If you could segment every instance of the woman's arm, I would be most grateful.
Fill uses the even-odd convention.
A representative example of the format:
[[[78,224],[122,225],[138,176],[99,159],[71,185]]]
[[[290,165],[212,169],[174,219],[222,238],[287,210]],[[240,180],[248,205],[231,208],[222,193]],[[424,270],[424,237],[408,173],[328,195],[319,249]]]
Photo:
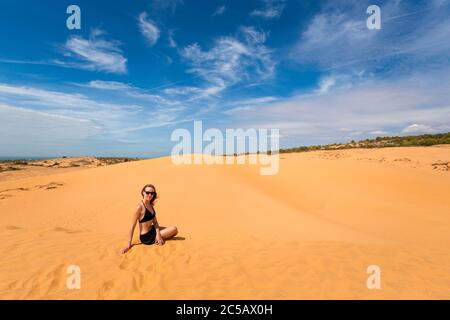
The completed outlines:
[[[125,247],[122,251],[122,253],[125,253],[131,249],[132,245],[132,241],[135,227],[139,218],[141,214],[142,207],[139,205],[138,206],[133,214],[130,231],[129,232],[129,239],[127,247]]]

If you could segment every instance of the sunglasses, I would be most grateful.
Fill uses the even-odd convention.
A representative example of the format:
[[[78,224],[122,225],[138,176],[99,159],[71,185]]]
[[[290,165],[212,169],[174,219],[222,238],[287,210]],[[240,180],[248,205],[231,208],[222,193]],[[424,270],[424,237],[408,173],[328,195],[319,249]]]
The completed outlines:
[[[153,195],[151,196],[155,195],[155,192],[153,191],[149,192],[145,191],[143,192],[148,195]]]

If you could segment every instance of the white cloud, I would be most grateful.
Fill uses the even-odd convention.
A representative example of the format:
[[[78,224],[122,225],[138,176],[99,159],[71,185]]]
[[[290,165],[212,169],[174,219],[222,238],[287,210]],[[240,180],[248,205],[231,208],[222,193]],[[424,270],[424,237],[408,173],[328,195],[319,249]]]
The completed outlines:
[[[75,58],[76,62],[55,60],[54,63],[64,66],[79,68],[95,71],[103,71],[109,73],[125,74],[128,71],[126,66],[127,60],[124,56],[119,46],[121,44],[116,41],[108,41],[97,37],[104,34],[104,32],[94,28],[89,39],[85,39],[79,36],[71,36],[66,42],[62,48],[66,56]]]
[[[402,133],[414,134],[421,133],[431,133],[435,132],[435,130],[429,126],[421,124],[413,124],[406,127],[402,130]]]
[[[369,133],[372,135],[383,136],[390,134],[386,131],[380,130],[376,130]]]
[[[108,81],[94,80],[89,82],[87,86],[91,88],[109,90],[116,90],[129,89],[130,85],[119,82],[113,81]]]
[[[336,78],[332,77],[328,77],[321,79],[321,80],[319,84],[319,89],[316,91],[320,94],[324,94],[328,92],[336,83]]]
[[[169,95],[189,95],[195,93],[200,93],[201,91],[201,89],[197,87],[184,86],[184,87],[178,86],[180,87],[172,87],[164,89],[163,92]]]
[[[85,123],[95,124],[96,133],[101,132],[108,135],[113,132],[120,132],[125,128],[152,128],[165,126],[178,120],[184,107],[161,96],[148,94],[140,89],[116,82],[107,82],[95,81],[83,86],[102,91],[107,90],[115,90],[113,98],[109,92],[105,97],[106,101],[99,98],[91,98],[83,94],[75,93],[69,93],[32,87],[18,86],[0,83],[0,104],[16,108],[23,114],[31,115],[37,112],[47,116],[48,121],[54,121],[57,128],[59,119],[70,119],[74,124],[76,120]],[[127,98],[128,103],[112,102],[108,101]],[[0,122],[3,126],[4,118],[1,118]],[[15,127],[20,131],[22,127]],[[131,96],[134,101],[130,101]]]
[[[105,90],[111,91],[113,86],[119,88],[113,93],[109,92],[105,95],[107,100],[96,97],[92,98],[83,94],[75,94],[32,87],[23,87],[12,85],[0,84],[0,151],[1,155],[28,156],[32,155],[41,156],[68,154],[83,154],[94,152],[99,155],[114,149],[112,155],[119,153],[124,154],[121,144],[133,142],[142,144],[135,152],[155,152],[155,149],[166,150],[167,146],[159,133],[164,131],[164,127],[194,120],[190,117],[181,115],[182,107],[166,105],[160,106],[156,103],[147,103],[147,106],[131,103],[129,97],[126,104],[120,102],[129,90],[134,90],[118,84],[95,82],[92,88],[83,86],[97,94]],[[151,129],[159,128],[156,134],[152,134]],[[139,131],[148,130],[144,137]]]
[[[383,135],[388,132],[393,135],[415,132],[450,132],[450,94],[448,90],[450,79],[448,68],[443,70],[434,70],[427,74],[423,74],[406,78],[369,80],[331,90],[326,93],[304,94],[282,99],[259,106],[248,106],[244,104],[225,112],[230,117],[224,125],[228,126],[248,128],[278,128],[285,137],[284,143],[289,142],[293,144],[314,144],[335,142],[368,137],[372,135]]]
[[[263,3],[263,7],[262,7],[251,12],[250,15],[253,16],[261,17],[267,19],[272,19],[280,17],[284,9],[285,5],[285,1],[283,0],[259,0]]]
[[[146,39],[150,46],[151,46],[155,45],[158,40],[160,36],[160,31],[156,24],[152,19],[148,18],[148,14],[146,12],[142,12],[139,16],[138,18],[140,31]]]

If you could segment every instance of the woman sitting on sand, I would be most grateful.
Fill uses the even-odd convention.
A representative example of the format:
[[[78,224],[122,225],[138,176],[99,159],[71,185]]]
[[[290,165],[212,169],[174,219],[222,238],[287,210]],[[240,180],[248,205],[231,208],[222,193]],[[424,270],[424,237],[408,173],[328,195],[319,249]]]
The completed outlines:
[[[140,239],[143,244],[149,245],[155,243],[159,245],[163,245],[165,239],[175,236],[178,232],[177,228],[175,226],[167,227],[159,227],[153,203],[157,198],[156,188],[151,184],[147,184],[142,188],[141,193],[143,198],[136,208],[133,214],[131,228],[129,234],[129,239],[128,246],[123,249],[121,253],[125,253],[131,249],[134,230],[137,222],[139,221]]]

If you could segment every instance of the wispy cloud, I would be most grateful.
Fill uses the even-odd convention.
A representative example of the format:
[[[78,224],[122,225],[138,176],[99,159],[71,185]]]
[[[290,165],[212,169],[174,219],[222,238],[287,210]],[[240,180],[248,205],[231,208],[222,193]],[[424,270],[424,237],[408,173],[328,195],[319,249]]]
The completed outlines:
[[[89,88],[103,90],[110,90],[122,95],[128,97],[139,100],[147,103],[151,102],[153,106],[157,106],[162,108],[169,107],[174,108],[179,105],[180,109],[178,110],[184,109],[179,101],[170,98],[157,93],[153,93],[148,90],[134,86],[130,84],[114,81],[93,80],[87,83],[80,84],[76,84],[76,85]],[[176,109],[171,109],[174,111]],[[164,89],[162,92],[164,93]]]
[[[177,44],[174,37],[175,37],[175,30],[173,29],[169,29],[168,32],[168,41],[169,47],[174,48],[178,47],[177,46]]]
[[[320,82],[320,86],[318,90],[316,91],[320,94],[324,94],[328,92],[336,83],[336,78],[334,77],[325,77],[327,78],[323,78]]]
[[[154,10],[171,10],[172,12],[173,13],[177,7],[184,4],[184,1],[182,0],[151,0],[151,5]]]
[[[26,60],[10,59],[0,58],[0,63],[13,64],[21,64],[40,65],[56,65],[58,64],[50,61],[42,61]]]
[[[127,72],[127,60],[124,56],[120,47],[120,42],[112,40],[106,40],[102,38],[104,32],[98,29],[94,29],[91,33],[90,37],[86,39],[80,36],[72,36],[67,40],[62,49],[66,57],[70,57],[75,59],[75,61],[60,60],[56,60],[53,62],[62,66],[77,67],[83,69],[95,71],[101,71],[109,73],[123,74]]]
[[[224,14],[226,10],[226,6],[224,5],[223,5],[219,7],[214,11],[213,16],[219,16]]]
[[[221,37],[215,40],[214,46],[205,52],[198,44],[193,44],[183,48],[181,54],[191,65],[189,72],[194,74],[210,84],[209,90],[214,94],[220,93],[228,87],[241,82],[248,83],[271,78],[274,74],[276,64],[272,56],[272,50],[265,46],[266,34],[253,27],[240,27],[237,37]]]
[[[268,103],[272,103],[280,99],[278,97],[270,96],[263,96],[265,97],[260,97],[247,99],[235,101],[231,102],[230,105],[251,105],[251,106]]]
[[[366,25],[366,8],[372,2],[365,0],[361,1],[333,1],[324,6],[322,10],[314,16],[306,29],[302,33],[290,56],[300,64],[313,64],[325,70],[357,68],[363,68],[375,71],[401,71],[407,67],[415,65],[420,66],[438,61],[449,61],[450,42],[446,40],[450,37],[450,21],[448,17],[449,10],[448,6],[440,7],[432,4],[419,10],[415,6],[403,1],[385,1],[381,6],[382,13],[381,30],[369,30]]]
[[[95,122],[85,119],[79,119],[79,118],[45,112],[3,104],[0,104],[0,116],[2,124],[0,127],[0,135],[3,137],[8,137],[9,142],[13,141],[17,138],[21,138],[25,135],[32,133],[32,140],[37,140],[42,139],[54,141],[62,141],[66,139],[83,139],[91,135],[100,133],[102,130]],[[9,143],[6,140],[0,139],[0,143]],[[20,123],[20,128],[16,125]]]
[[[105,94],[102,98],[98,97],[94,98],[81,93],[71,93],[26,86],[19,86],[8,84],[0,84],[0,103],[13,107],[19,108],[24,115],[23,110],[27,110],[57,117],[63,117],[95,124],[96,133],[118,132],[125,127],[131,128],[148,127],[161,127],[178,120],[184,107],[157,95],[152,95],[128,85],[115,82],[108,82],[94,81],[87,86],[92,89],[114,91],[115,95]],[[122,97],[128,97],[128,103],[111,102]]]
[[[321,77],[318,83],[318,88],[312,93],[320,95],[326,94],[333,90],[344,89],[348,89],[354,86],[358,82],[366,80],[370,78],[370,76],[365,77],[365,70],[355,72],[350,71],[345,73],[330,73],[325,75]]]
[[[389,135],[388,134],[388,132],[381,130],[376,130],[369,132],[370,135],[383,136]]]
[[[142,34],[146,39],[149,45],[151,46],[155,45],[158,40],[160,36],[160,31],[156,24],[153,20],[149,18],[147,13],[146,12],[142,12],[138,17],[139,27]]]
[[[279,18],[281,15],[284,9],[285,5],[286,5],[285,0],[259,0],[262,2],[263,6],[260,8],[256,9],[249,14],[252,16],[261,17],[265,19],[270,19]]]
[[[73,108],[82,109],[89,109],[98,107],[98,105],[81,94],[74,94],[61,92],[53,90],[47,90],[39,88],[27,86],[20,86],[1,83],[0,86],[0,101],[7,101],[8,97],[14,98],[16,102],[21,102],[19,101],[27,102],[29,106],[51,106],[55,109]]]
[[[232,107],[222,111],[222,113],[230,115],[237,114],[238,114],[244,111],[250,110],[254,110],[263,106],[261,105],[274,103],[274,102],[279,100],[279,98],[272,96],[263,96],[265,97],[261,97],[246,99],[244,99],[233,101],[227,104]]]
[[[120,82],[112,81],[92,80],[94,81],[90,81],[87,85],[84,86],[87,86],[91,88],[109,90],[117,90],[130,89],[131,87],[130,85]]]

